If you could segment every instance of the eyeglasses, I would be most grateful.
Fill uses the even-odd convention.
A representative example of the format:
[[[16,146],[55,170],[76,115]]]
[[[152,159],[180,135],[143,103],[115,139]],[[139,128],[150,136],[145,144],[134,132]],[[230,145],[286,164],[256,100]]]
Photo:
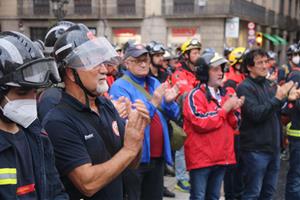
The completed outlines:
[[[138,65],[139,63],[139,65],[145,63],[145,64],[149,64],[150,62],[150,61],[149,57],[143,57],[143,58],[129,59],[128,61],[132,62]]]

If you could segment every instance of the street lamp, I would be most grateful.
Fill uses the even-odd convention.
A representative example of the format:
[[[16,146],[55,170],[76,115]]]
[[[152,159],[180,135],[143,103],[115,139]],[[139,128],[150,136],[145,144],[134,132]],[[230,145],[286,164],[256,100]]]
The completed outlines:
[[[69,0],[51,0],[52,2],[53,7],[52,11],[53,9],[53,14],[54,14],[58,21],[62,20],[65,16],[67,12],[64,8],[64,5],[69,3]]]

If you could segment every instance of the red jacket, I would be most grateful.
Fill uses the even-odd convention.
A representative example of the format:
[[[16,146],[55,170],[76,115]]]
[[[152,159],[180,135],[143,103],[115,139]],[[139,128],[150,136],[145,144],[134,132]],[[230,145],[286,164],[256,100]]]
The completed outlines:
[[[190,70],[188,70],[186,64],[185,66],[184,62],[182,66],[177,68],[176,70],[172,75],[171,80],[173,85],[180,81],[179,91],[179,95],[181,95],[185,93],[186,92],[188,92],[195,88],[195,87],[199,82],[196,78],[194,73]]]
[[[106,78],[108,86],[111,87],[111,86],[114,82],[115,81],[115,77],[111,75],[108,75],[110,76],[106,76],[108,77]]]
[[[229,96],[229,92],[222,96],[220,106],[217,100],[213,98],[210,102],[207,99],[207,95],[204,83],[203,84],[190,92],[185,100],[183,109],[184,121],[183,127],[187,135],[187,138],[184,145],[185,151],[185,156],[187,168],[189,170],[203,168],[211,166],[234,164],[236,163],[234,149],[234,132],[237,127],[238,118],[236,116],[233,111],[228,113],[223,109],[221,107]]]
[[[236,84],[237,85],[241,83],[245,78],[245,75],[242,73],[238,74],[235,70],[233,66],[230,66],[229,69],[229,71],[225,73],[224,78],[224,82],[229,81],[227,80],[231,80],[235,82]]]

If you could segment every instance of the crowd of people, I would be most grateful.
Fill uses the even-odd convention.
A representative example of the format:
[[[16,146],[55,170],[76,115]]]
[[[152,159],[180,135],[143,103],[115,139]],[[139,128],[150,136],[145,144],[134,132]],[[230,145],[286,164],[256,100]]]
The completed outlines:
[[[289,166],[285,194],[285,200],[300,200],[300,120],[300,43],[290,45],[286,52],[288,60],[286,65],[278,66],[275,52],[266,52],[263,48],[248,49],[244,47],[228,48],[221,54],[211,48],[203,49],[200,41],[194,38],[186,41],[176,51],[166,48],[160,41],[152,41],[144,45],[129,41],[121,47],[110,43],[105,37],[97,37],[83,24],[66,21],[61,21],[50,27],[43,41],[33,41],[21,33],[10,31],[0,32],[0,199],[24,199],[119,200],[161,200],[163,196],[176,197],[164,184],[164,175],[167,169],[174,168],[177,182],[175,188],[183,192],[190,193],[190,200],[219,200],[223,182],[226,200],[270,200],[274,198],[280,167],[280,159],[287,151],[289,155]],[[172,148],[171,142],[176,136],[175,129],[179,127],[187,137],[179,148]]]

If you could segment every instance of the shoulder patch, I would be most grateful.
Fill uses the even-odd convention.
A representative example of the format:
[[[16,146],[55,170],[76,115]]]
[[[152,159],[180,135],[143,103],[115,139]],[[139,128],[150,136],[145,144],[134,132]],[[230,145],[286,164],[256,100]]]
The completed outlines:
[[[120,136],[120,135],[117,122],[115,121],[113,121],[112,124],[112,129],[114,133],[116,136]]]

